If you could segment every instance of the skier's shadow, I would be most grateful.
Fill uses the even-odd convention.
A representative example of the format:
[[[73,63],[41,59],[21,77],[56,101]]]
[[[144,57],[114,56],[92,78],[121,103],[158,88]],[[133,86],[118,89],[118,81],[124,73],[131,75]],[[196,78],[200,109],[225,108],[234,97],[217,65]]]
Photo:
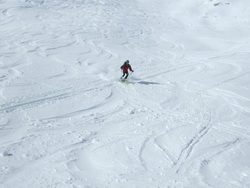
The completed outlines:
[[[155,82],[151,82],[143,81],[139,81],[141,82],[137,82],[137,83],[145,85],[158,85],[160,83]]]

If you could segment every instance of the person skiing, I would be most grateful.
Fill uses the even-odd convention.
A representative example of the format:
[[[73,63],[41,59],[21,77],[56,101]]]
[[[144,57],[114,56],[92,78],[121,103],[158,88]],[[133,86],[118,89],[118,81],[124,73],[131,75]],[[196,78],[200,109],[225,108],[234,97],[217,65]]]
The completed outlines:
[[[122,75],[121,79],[127,79],[128,75],[129,75],[128,70],[132,71],[130,72],[134,72],[134,71],[129,63],[129,59],[128,61],[127,59],[121,67],[122,71],[123,71],[123,75]]]

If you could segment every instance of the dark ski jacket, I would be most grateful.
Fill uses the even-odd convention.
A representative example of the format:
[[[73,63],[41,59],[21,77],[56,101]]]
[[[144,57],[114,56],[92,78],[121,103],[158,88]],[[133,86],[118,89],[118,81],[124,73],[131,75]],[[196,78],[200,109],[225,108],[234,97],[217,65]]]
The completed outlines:
[[[121,68],[123,71],[124,72],[128,72],[128,70],[132,71],[133,72],[132,68],[131,68],[130,64],[124,63],[121,67]]]

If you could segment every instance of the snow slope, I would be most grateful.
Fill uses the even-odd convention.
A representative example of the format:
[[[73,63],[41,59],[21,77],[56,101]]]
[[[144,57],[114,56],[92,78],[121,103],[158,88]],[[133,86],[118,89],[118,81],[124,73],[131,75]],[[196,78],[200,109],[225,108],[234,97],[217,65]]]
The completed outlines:
[[[250,2],[246,0],[174,0],[129,0],[125,1],[103,0],[0,0],[0,162],[0,188],[7,188],[123,188],[179,188],[184,187],[245,188],[250,187],[250,71]],[[125,85],[117,81],[121,75],[120,67],[127,58],[135,71],[129,78],[135,85]]]

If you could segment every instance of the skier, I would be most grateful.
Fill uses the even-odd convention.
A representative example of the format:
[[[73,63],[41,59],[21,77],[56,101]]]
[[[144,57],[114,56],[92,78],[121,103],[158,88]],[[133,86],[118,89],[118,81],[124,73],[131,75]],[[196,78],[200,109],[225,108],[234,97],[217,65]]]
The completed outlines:
[[[126,60],[122,66],[121,67],[121,68],[123,72],[123,77],[122,75],[121,79],[125,79],[126,80],[129,74],[128,71],[129,70],[132,72],[134,72],[129,63],[129,60]]]

